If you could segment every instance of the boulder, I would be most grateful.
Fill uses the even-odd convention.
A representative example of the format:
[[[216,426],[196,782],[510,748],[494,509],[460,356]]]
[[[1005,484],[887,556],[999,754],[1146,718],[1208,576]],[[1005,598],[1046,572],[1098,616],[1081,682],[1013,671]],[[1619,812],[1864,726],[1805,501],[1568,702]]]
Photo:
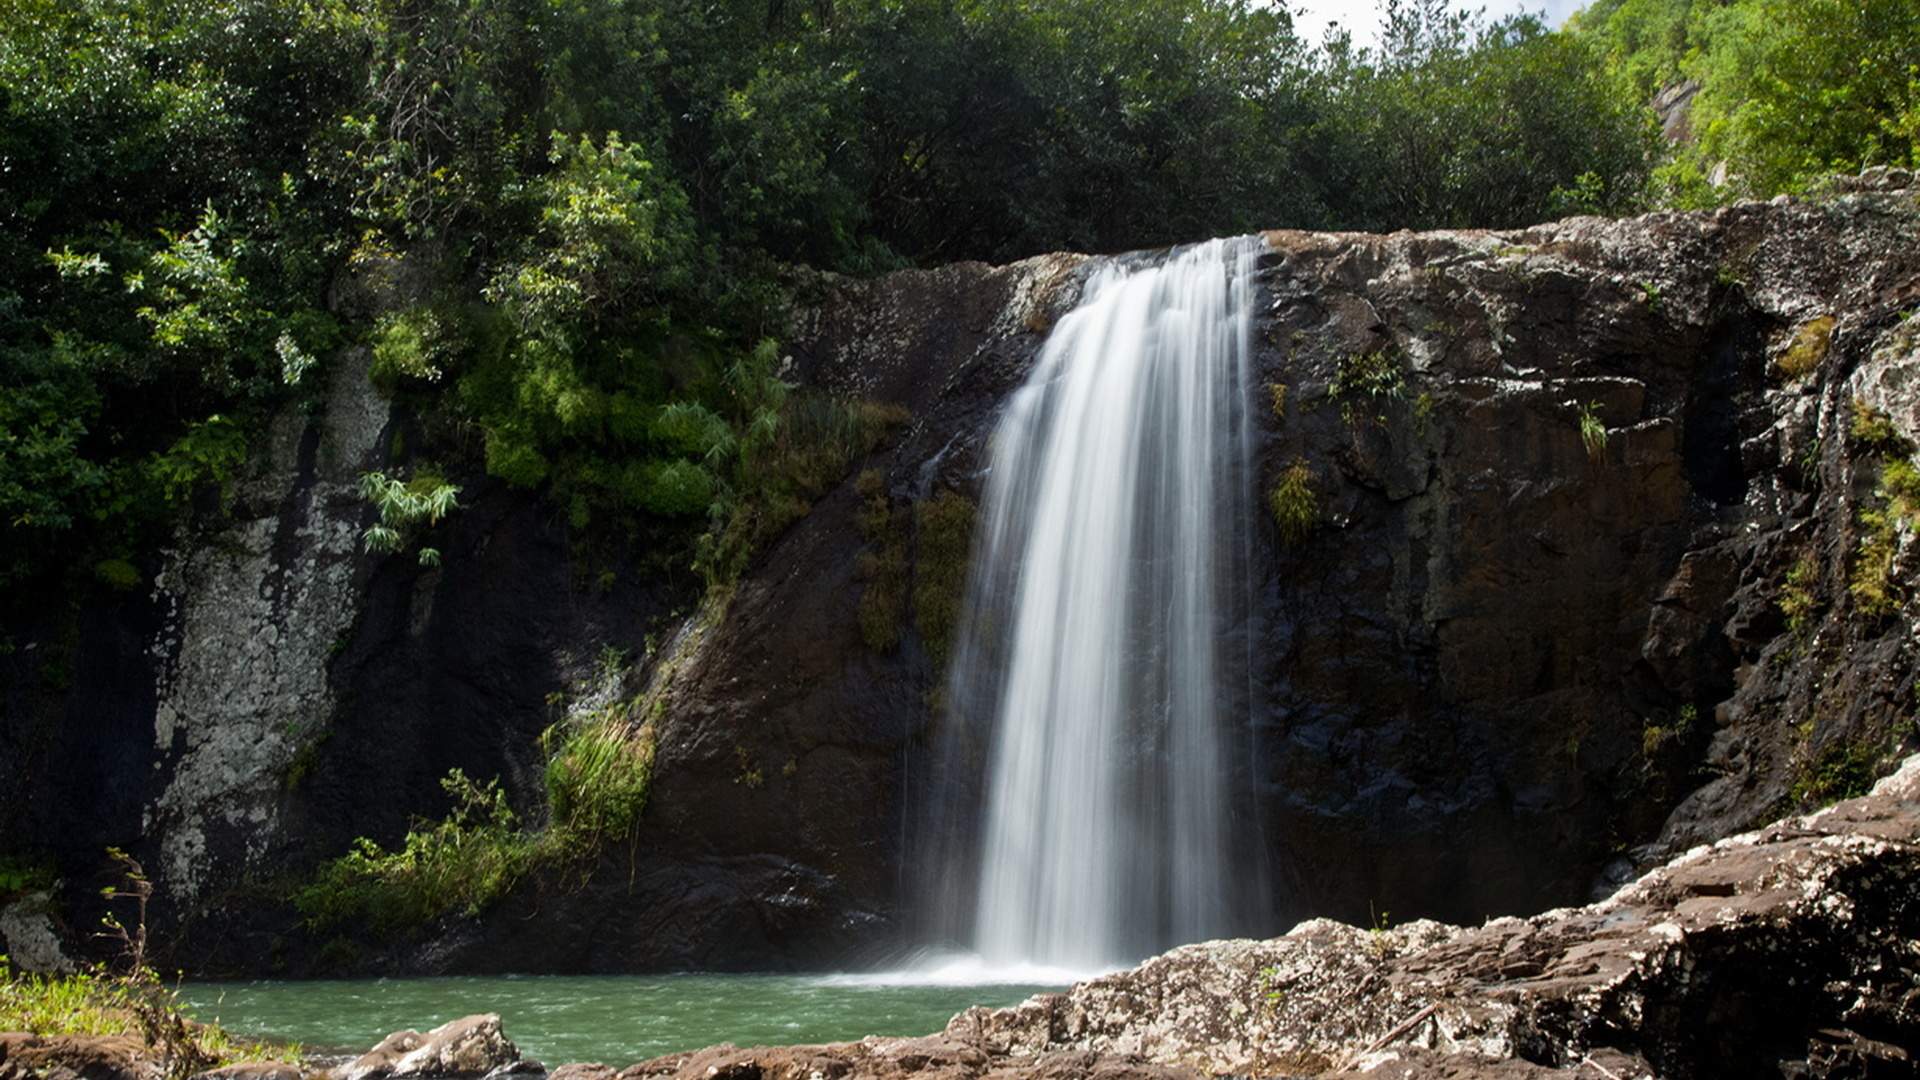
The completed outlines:
[[[124,1035],[94,1035],[72,1034],[41,1036],[20,1032],[0,1032],[0,1076],[15,1080],[159,1080],[165,1073],[164,1064],[139,1039]]]
[[[389,1078],[481,1077],[509,1069],[521,1060],[517,1049],[503,1034],[498,1014],[480,1014],[451,1021],[423,1035],[411,1030],[392,1033],[374,1048],[341,1070],[341,1080],[385,1080]]]

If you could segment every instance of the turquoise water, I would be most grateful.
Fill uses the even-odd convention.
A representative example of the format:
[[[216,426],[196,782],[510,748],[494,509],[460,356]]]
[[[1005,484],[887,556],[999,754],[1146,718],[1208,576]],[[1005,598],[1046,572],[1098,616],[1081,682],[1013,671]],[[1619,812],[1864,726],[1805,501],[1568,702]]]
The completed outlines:
[[[866,1035],[915,1036],[939,1032],[953,1014],[975,1004],[1004,1007],[1050,987],[1026,984],[956,985],[907,984],[866,977],[687,974],[663,976],[562,976],[472,977],[185,984],[180,991],[194,1017],[217,1021],[235,1033],[297,1042],[328,1051],[358,1054],[394,1031],[409,1028],[424,1031],[468,1014],[501,1013],[505,1035],[527,1056],[552,1068],[567,1062],[594,1061],[620,1067],[669,1053],[726,1042],[747,1046],[853,1041]]]

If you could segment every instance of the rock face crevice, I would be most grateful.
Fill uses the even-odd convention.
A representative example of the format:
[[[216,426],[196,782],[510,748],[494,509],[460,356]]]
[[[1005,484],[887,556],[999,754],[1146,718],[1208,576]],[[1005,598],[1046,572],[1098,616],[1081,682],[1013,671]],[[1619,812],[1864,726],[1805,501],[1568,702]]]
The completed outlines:
[[[1278,891],[1269,931],[1308,916],[1472,921],[1583,902],[1663,857],[1871,779],[1910,739],[1916,665],[1913,527],[1897,520],[1873,533],[1888,460],[1920,437],[1920,339],[1904,319],[1920,302],[1915,193],[1867,182],[1832,197],[1493,232],[1266,235],[1257,330],[1260,504],[1297,468],[1310,492],[1310,527],[1296,535],[1264,521],[1253,541],[1249,643],[1258,671],[1246,740],[1261,796],[1253,813]],[[541,805],[539,734],[611,649],[658,689],[659,737],[652,796],[639,834],[564,881],[530,881],[486,916],[453,919],[398,949],[362,953],[363,970],[618,970],[824,966],[878,954],[912,936],[916,819],[944,724],[940,671],[907,606],[896,645],[876,650],[861,635],[862,559],[882,546],[860,524],[876,502],[900,527],[908,582],[915,581],[914,509],[949,493],[978,500],[992,422],[1090,266],[1082,256],[1049,256],[997,269],[972,263],[869,280],[798,279],[782,377],[832,392],[904,406],[911,419],[758,558],[723,604],[696,609],[685,585],[648,574],[644,553],[580,552],[537,497],[472,478],[462,509],[441,527],[439,569],[359,550],[366,505],[349,488],[406,420],[348,367],[319,425],[292,416],[224,516],[170,558],[153,598],[82,614],[81,654],[114,672],[46,693],[45,658],[9,656],[0,756],[6,846],[50,849],[77,905],[105,842],[134,850],[161,884],[157,918],[202,971],[312,970],[317,948],[259,884],[303,872],[362,834],[393,845],[414,818],[446,811],[438,780],[449,768],[500,779],[518,808]],[[1887,567],[1877,605],[1856,594],[1868,540]],[[698,621],[698,643],[668,659],[656,646]],[[1893,439],[1855,434],[1858,407],[1884,418]],[[110,794],[95,811],[72,804],[81,779]]]

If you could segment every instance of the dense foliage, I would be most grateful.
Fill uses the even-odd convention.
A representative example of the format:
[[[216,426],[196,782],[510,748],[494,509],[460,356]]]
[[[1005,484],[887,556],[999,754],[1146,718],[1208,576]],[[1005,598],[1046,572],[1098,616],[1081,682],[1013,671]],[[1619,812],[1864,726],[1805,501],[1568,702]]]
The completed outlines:
[[[155,541],[183,504],[221,491],[273,411],[321,392],[344,344],[368,345],[376,379],[441,434],[382,470],[383,491],[470,487],[481,472],[547,493],[575,526],[655,535],[662,558],[723,581],[895,419],[864,405],[789,393],[777,367],[782,267],[800,263],[854,274],[960,258],[1003,260],[1052,249],[1120,250],[1269,227],[1513,226],[1575,210],[1620,211],[1646,204],[1654,159],[1647,100],[1682,76],[1704,83],[1691,117],[1697,141],[1672,151],[1653,196],[1694,203],[1800,187],[1824,172],[1912,160],[1920,63],[1920,0],[1598,0],[1561,33],[1525,16],[1488,24],[1436,0],[1393,0],[1377,47],[1296,39],[1284,7],[1215,0],[0,0],[0,584],[13,615],[89,589],[136,589],[153,568]],[[400,539],[431,556],[430,521]]]
[[[480,471],[548,493],[577,527],[617,524],[678,540],[656,547],[721,579],[879,436],[890,418],[867,407],[788,394],[776,368],[781,266],[800,263],[856,274],[960,258],[1008,259],[1049,249],[1120,250],[1263,228],[1518,224],[1562,209],[1630,207],[1646,170],[1644,118],[1612,104],[1586,45],[1526,18],[1484,27],[1430,0],[1395,6],[1384,49],[1298,42],[1283,8],[1213,0],[0,0],[0,400],[0,582],[16,613],[85,588],[134,589],[153,568],[155,539],[183,503],[221,490],[271,412],[321,392],[343,344],[366,343],[377,381],[448,437],[395,457],[380,490],[473,483]]]
[[[1596,0],[1575,19],[1575,33],[1599,50],[1625,96],[1644,102],[1663,87],[1689,78],[1701,86],[1688,118],[1692,140],[1679,148],[1661,177],[1664,198],[1695,205],[1804,189],[1824,176],[1879,165],[1912,166],[1920,118],[1920,0]]]

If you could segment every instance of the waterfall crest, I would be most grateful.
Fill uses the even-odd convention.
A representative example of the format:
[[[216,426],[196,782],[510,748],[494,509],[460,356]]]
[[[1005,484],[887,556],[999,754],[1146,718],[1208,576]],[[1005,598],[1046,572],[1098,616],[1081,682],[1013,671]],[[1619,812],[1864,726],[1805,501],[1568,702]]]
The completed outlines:
[[[1234,835],[1245,757],[1229,729],[1244,730],[1247,678],[1244,623],[1250,490],[1249,356],[1258,236],[1181,248],[1155,263],[1108,264],[1089,279],[1079,307],[1061,319],[996,430],[963,632],[949,683],[950,721],[967,747],[956,753],[984,763],[975,903],[952,930],[991,964],[1029,963],[1085,970],[1131,962],[1152,951],[1228,932],[1255,874]]]

